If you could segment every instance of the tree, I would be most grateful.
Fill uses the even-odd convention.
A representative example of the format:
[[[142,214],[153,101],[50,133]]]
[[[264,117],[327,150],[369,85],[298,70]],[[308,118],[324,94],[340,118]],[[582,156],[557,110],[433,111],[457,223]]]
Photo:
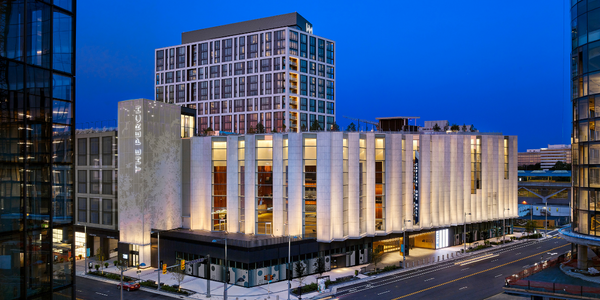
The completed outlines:
[[[349,124],[346,130],[347,131],[352,132],[356,131],[356,126],[353,122]]]
[[[371,263],[376,267],[382,261],[383,257],[383,251],[380,251],[382,250],[378,248],[374,248],[371,253]]]
[[[541,170],[541,163],[537,163],[533,165],[522,165],[518,166],[518,170]],[[570,171],[570,168],[569,169]]]
[[[536,228],[536,223],[534,221],[530,220],[528,220],[525,225],[525,230],[526,232],[531,234],[535,232]]]
[[[250,134],[254,134],[255,133],[255,129],[251,127],[249,129],[248,127],[248,132],[246,133]]]
[[[322,129],[319,124],[319,123],[316,119],[314,120],[313,121],[310,126],[310,131],[318,131],[322,130]]]
[[[282,132],[285,132],[286,130],[287,125],[286,127],[284,120],[283,122],[284,122],[282,126]]]
[[[104,260],[106,260],[106,259],[103,248],[101,247],[100,247],[97,249],[97,253],[96,257],[100,263],[101,264],[103,264]],[[104,274],[104,268],[102,273]]]
[[[463,124],[462,129],[463,132],[467,132],[468,130],[465,124]]]
[[[562,161],[557,161],[555,164],[550,170],[571,170],[571,164],[568,164]]]
[[[176,266],[171,268],[171,269],[169,272],[172,278],[177,282],[179,291],[180,291],[181,286],[181,282],[185,279],[185,270],[182,270],[180,266],[178,265]]]
[[[455,124],[454,123],[451,127],[451,130],[454,132],[458,132],[460,129],[459,125]]]
[[[306,272],[306,268],[304,265],[301,261],[297,261],[294,266],[294,269],[297,274],[298,275],[297,280],[299,283],[299,284],[298,290],[301,295],[301,291],[304,279],[305,279]]]
[[[257,126],[256,127],[256,133],[264,133],[265,131],[265,129],[262,123],[263,122],[258,122]]]
[[[477,130],[473,124],[472,123],[470,130],[472,132],[476,132]]]
[[[336,122],[335,122],[332,124],[331,131],[339,131],[340,129]]]
[[[306,125],[302,125],[301,127],[301,131],[303,132],[306,131]]]
[[[433,131],[436,132],[440,132],[441,130],[441,129],[437,123],[435,123],[435,125],[433,127]]]
[[[209,126],[209,127],[204,130],[204,134],[206,135],[209,133],[207,132],[212,132],[213,131],[212,127]]]
[[[323,257],[319,257],[316,262],[316,271],[319,275],[319,277],[322,277],[322,274],[326,271],[325,268],[325,262]]]
[[[450,127],[449,124],[448,120],[447,122],[446,120],[446,125],[444,127],[444,131],[448,131]]]

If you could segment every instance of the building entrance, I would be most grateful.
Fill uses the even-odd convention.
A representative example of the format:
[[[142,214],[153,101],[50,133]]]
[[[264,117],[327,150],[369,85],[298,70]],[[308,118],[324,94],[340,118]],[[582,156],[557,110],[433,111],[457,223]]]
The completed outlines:
[[[389,252],[396,251],[400,252],[400,246],[403,242],[403,238],[401,237],[399,238],[395,238],[378,241],[374,241],[373,244],[373,249],[376,250],[383,251],[384,253]]]

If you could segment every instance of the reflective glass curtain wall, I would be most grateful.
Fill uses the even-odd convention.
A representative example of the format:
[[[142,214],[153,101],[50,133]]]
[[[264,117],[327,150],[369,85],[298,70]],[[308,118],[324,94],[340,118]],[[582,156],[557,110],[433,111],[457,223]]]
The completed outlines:
[[[0,271],[2,297],[7,299],[31,297],[48,299],[74,297],[73,224],[73,139],[75,54],[75,1],[59,0],[49,1],[17,0],[0,2],[0,33],[0,198],[0,256],[3,262]]]
[[[572,144],[573,158],[573,222],[572,227],[574,231],[583,234],[600,236],[600,131],[595,130],[595,123],[600,121],[600,76],[600,0],[571,0],[571,9],[572,42],[571,65],[573,124]]]

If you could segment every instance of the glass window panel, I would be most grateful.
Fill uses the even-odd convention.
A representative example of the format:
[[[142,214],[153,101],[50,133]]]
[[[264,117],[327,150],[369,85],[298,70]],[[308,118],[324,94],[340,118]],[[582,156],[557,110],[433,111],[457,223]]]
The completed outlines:
[[[55,74],[53,76],[53,97],[57,99],[65,100],[70,101],[72,100],[72,90],[71,79],[72,78]]]
[[[71,103],[69,102],[60,101],[54,100],[53,103],[53,112],[52,116],[53,120],[54,123],[65,124],[70,125],[68,124],[72,124],[72,116]]]
[[[53,67],[54,69],[68,73],[72,73],[72,54],[73,50],[72,43],[72,17],[59,12],[54,12],[53,29]]]

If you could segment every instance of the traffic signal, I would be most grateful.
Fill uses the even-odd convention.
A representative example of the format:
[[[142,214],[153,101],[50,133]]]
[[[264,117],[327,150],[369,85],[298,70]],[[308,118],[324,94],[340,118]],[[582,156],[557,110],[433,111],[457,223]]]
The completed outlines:
[[[185,260],[181,260],[180,264],[181,262],[181,270],[185,270]]]
[[[167,264],[163,264],[162,267],[162,273],[165,274],[167,273]]]
[[[269,281],[269,280],[273,280],[274,276],[273,278],[273,275],[267,274],[268,275],[264,275],[264,280]]]

